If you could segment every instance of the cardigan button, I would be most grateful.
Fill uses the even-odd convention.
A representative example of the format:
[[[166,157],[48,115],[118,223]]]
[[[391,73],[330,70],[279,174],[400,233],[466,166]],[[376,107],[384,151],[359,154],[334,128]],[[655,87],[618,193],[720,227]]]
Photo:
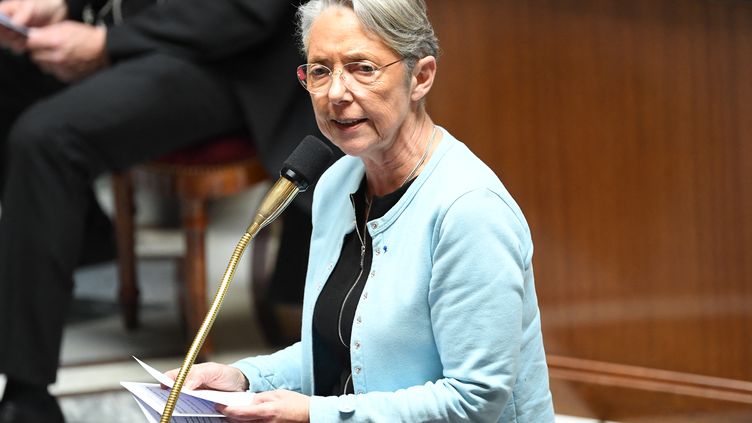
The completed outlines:
[[[357,316],[356,319],[356,324],[358,324],[362,323],[362,319],[361,316]]]
[[[377,229],[378,228],[378,224],[374,222],[374,223],[371,224],[371,228],[373,229]]]
[[[340,399],[338,406],[338,411],[341,413],[349,414],[354,412],[355,410],[355,406],[353,398],[350,396],[345,396],[344,398]]]
[[[361,367],[355,367],[354,370],[356,374],[360,374],[361,372]]]
[[[361,344],[359,342],[355,342],[354,345],[354,347],[356,350],[360,348]]]

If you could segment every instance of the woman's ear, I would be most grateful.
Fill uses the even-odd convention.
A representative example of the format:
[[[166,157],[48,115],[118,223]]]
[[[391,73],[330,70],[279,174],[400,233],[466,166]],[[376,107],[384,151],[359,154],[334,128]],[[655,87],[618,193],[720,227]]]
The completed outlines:
[[[435,56],[426,56],[415,63],[412,74],[412,83],[411,100],[417,102],[423,99],[429,92],[433,84],[437,69],[437,62]]]

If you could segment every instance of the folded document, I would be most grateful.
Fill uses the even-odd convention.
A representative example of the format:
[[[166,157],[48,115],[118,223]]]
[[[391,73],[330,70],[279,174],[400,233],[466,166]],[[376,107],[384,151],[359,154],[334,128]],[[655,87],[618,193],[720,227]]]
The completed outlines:
[[[226,422],[224,416],[215,410],[215,404],[221,404],[230,406],[251,404],[254,393],[247,392],[228,392],[209,390],[196,390],[182,389],[174,410],[171,421],[178,423],[203,423]],[[160,384],[172,388],[174,381],[165,375],[138,359],[134,357],[139,364],[160,383],[121,382],[121,385],[131,392],[140,408],[150,423],[158,423],[165,407],[170,390],[162,389]]]

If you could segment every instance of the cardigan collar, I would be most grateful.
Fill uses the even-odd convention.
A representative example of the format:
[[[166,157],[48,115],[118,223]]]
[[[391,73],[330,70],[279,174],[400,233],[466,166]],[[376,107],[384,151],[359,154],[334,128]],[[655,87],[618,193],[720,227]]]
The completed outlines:
[[[448,151],[458,142],[443,128],[438,125],[438,129],[442,131],[442,137],[436,148],[420,173],[402,197],[389,211],[379,218],[368,221],[368,229],[372,236],[382,232],[395,222],[412,201],[423,185],[430,177]],[[339,160],[343,161],[340,171],[343,176],[341,181],[342,193],[346,193],[346,202],[350,203],[349,196],[357,192],[365,173],[365,165],[358,157],[346,156]]]

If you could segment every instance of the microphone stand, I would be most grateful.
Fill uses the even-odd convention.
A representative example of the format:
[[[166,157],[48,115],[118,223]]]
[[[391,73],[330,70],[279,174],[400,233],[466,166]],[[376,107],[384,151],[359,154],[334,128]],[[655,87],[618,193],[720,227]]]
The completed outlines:
[[[262,228],[266,226],[279,215],[299,192],[300,188],[293,182],[281,176],[263,199],[254,219],[235,247],[209,310],[188,351],[170,393],[159,423],[169,423],[186,378],[216,318],[234,275],[238,263],[244,251],[250,242]]]

